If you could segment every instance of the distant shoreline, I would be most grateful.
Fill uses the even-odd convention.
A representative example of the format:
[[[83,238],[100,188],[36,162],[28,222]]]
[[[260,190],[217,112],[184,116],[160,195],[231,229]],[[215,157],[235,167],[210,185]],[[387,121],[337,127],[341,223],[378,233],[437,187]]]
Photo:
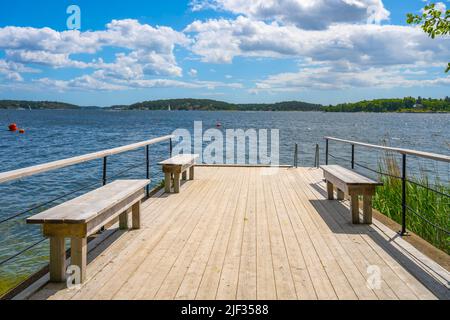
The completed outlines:
[[[0,110],[80,110],[87,111],[91,110],[112,111],[161,111],[165,110],[176,111],[212,111],[257,112],[275,112],[279,111],[286,112],[333,112],[340,113],[344,112],[357,113],[450,113],[450,98],[439,99],[406,97],[401,99],[382,99],[368,100],[352,103],[345,103],[327,106],[299,101],[287,101],[275,103],[237,104],[214,100],[204,99],[173,99],[146,101],[128,105],[117,105],[108,107],[86,106],[82,106],[54,101],[0,100]]]
[[[277,112],[283,113],[294,112],[307,112],[326,113],[330,114],[335,113],[356,113],[363,114],[361,113],[370,114],[436,114],[450,114],[450,111],[416,111],[418,112],[410,111],[333,111],[311,110],[306,111],[300,110],[172,110],[170,111],[162,109],[155,109],[151,110],[141,109],[125,109],[121,110],[117,109],[114,110],[106,108],[101,107],[95,108],[87,108],[81,107],[78,109],[46,109],[42,108],[38,109],[32,109],[32,111],[82,111],[87,112],[91,111],[114,112],[131,112],[154,111],[179,112],[260,112],[264,113]],[[26,109],[12,108],[0,108],[0,111],[8,110],[15,111],[30,111]]]

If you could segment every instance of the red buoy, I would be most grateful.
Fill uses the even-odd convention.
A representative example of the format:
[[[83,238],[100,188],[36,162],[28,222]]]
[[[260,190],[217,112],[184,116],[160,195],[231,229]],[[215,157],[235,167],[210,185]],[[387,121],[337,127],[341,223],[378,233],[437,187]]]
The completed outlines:
[[[9,130],[10,131],[14,132],[18,130],[17,124],[15,123],[13,123],[8,126]]]
[[[25,132],[25,130],[23,129],[19,129],[19,133],[22,134],[26,133]]]

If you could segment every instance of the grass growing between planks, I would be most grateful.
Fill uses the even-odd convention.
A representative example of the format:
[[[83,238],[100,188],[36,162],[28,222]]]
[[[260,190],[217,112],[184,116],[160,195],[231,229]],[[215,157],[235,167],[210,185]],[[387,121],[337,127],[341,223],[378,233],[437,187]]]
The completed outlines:
[[[440,180],[436,180],[431,183],[427,175],[423,171],[419,177],[407,177],[411,182],[406,182],[406,192],[407,206],[413,210],[407,210],[406,219],[406,225],[408,230],[413,232],[436,247],[450,254],[450,236],[446,231],[450,231],[450,198],[446,196],[430,190],[419,185],[426,186],[447,195],[450,194],[450,185],[442,183]],[[374,208],[395,221],[401,224],[402,218],[402,180],[381,174],[379,178],[384,185],[378,188],[373,203]],[[385,154],[379,164],[379,171],[386,173],[392,176],[400,177],[401,173],[400,166],[392,154]]]

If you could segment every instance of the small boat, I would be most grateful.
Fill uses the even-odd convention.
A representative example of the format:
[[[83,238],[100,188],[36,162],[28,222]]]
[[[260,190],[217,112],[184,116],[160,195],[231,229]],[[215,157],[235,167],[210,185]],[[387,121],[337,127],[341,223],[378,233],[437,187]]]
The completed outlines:
[[[216,125],[217,128],[221,128],[222,126],[221,122],[217,122]]]

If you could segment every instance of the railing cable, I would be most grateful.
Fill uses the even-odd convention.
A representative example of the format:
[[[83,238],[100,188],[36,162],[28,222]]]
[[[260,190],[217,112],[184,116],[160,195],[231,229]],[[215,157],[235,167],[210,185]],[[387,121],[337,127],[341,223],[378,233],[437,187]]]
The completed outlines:
[[[52,203],[56,201],[64,198],[75,193],[79,192],[99,184],[99,182],[95,182],[95,183],[87,185],[84,186],[78,189],[62,195],[58,197],[40,204],[36,205],[31,208],[25,210],[14,215],[4,219],[0,221],[0,225],[6,222],[16,218],[20,216],[33,211],[44,206]]]
[[[450,231],[446,230],[432,222],[428,219],[426,218],[422,215],[410,207],[408,206],[406,206],[409,211],[410,211],[417,216],[431,225],[435,228],[449,235],[450,235]]]
[[[137,168],[142,167],[142,166],[140,163],[139,165],[135,165],[128,167],[124,170],[119,172],[118,173],[113,175],[113,176],[108,177],[108,179],[111,179],[116,178],[123,175],[125,173]]]
[[[46,238],[44,238],[39,241],[27,247],[19,252],[8,258],[0,262],[0,266],[1,266],[14,259],[26,252],[35,247],[46,240],[48,239]]]
[[[445,193],[429,187],[419,183],[415,182],[411,180],[407,180],[407,182],[408,182],[415,185],[426,189],[439,194],[448,198],[450,198],[450,195]]]

